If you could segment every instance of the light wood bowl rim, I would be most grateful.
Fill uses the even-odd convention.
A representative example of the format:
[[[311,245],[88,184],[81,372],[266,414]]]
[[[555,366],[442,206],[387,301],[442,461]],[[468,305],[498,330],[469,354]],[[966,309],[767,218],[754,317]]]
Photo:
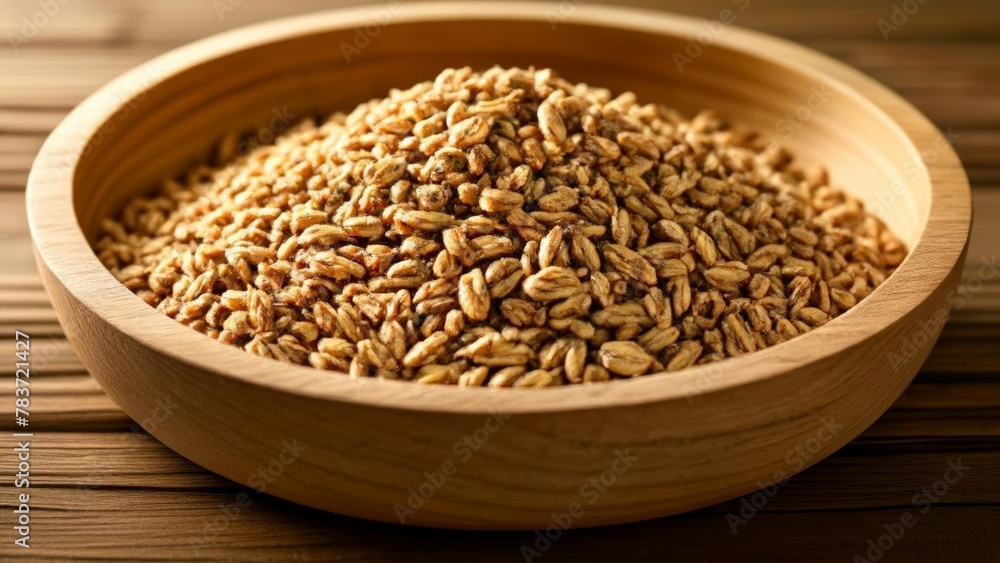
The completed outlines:
[[[686,399],[760,381],[789,372],[863,343],[921,304],[930,292],[944,283],[962,257],[971,225],[971,192],[958,157],[950,147],[944,148],[935,162],[927,164],[919,156],[918,149],[941,135],[931,122],[905,100],[860,72],[817,52],[779,38],[729,25],[715,42],[845,89],[911,140],[913,161],[924,167],[931,183],[931,205],[925,228],[904,263],[888,280],[855,308],[818,330],[752,354],[667,375],[663,374],[594,385],[539,389],[499,389],[429,386],[399,381],[361,380],[261,358],[205,337],[152,309],[120,284],[96,258],[83,235],[73,205],[73,173],[62,178],[50,164],[66,158],[65,148],[72,140],[91,136],[122,107],[119,89],[140,79],[146,65],[126,73],[89,97],[65,118],[46,141],[30,173],[26,197],[32,237],[40,260],[81,304],[154,352],[214,373],[289,394],[398,410],[449,413],[540,413],[610,408],[636,404]],[[364,25],[370,21],[372,6],[332,10],[262,23],[219,34],[173,50],[151,61],[166,79],[177,72],[226,54],[296,36]],[[551,3],[505,2],[428,3],[404,3],[390,24],[438,20],[541,20],[557,5]],[[563,23],[605,26],[694,37],[704,20],[632,8],[579,5]],[[927,292],[890,295],[889,289],[918,279]],[[923,251],[930,237],[935,238],[934,253]],[[81,157],[76,153],[68,164],[74,171]],[[836,331],[835,346],[821,340]]]

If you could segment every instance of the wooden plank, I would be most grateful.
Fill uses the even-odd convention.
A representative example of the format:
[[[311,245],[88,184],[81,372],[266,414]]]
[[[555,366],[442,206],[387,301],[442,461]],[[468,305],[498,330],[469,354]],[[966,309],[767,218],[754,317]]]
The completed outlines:
[[[894,405],[893,409],[903,410],[968,409],[986,409],[995,408],[1000,410],[1000,377],[994,383],[964,383],[960,385],[936,385],[925,383],[919,383],[911,384],[900,398]],[[1000,426],[1000,417],[996,421]]]
[[[915,409],[911,410],[895,409],[888,411],[861,435],[867,437],[899,438],[904,437],[924,438],[933,437],[952,438],[958,436],[1000,436],[1000,409],[955,409],[947,411]],[[954,386],[963,385],[959,383]]]
[[[917,87],[896,87],[895,90],[904,98],[922,111],[935,123],[957,127],[1000,127],[1000,104],[994,103],[996,92],[988,92],[977,89],[963,92],[956,92],[953,99],[942,99],[939,92]],[[975,106],[978,111],[974,114],[970,114],[966,108]]]
[[[72,43],[94,45],[126,40],[148,44],[173,44],[241,25],[283,16],[364,3],[356,0],[300,0],[294,3],[245,2],[219,14],[211,3],[189,0],[161,3],[146,2],[115,12],[101,10],[98,0],[75,0],[71,17],[69,7],[57,20],[26,47],[25,52],[35,47]],[[858,0],[825,5],[810,4],[806,6],[787,0],[755,0],[739,17],[739,24],[787,36],[814,40],[820,37],[882,39],[877,20],[891,17],[891,5],[873,4]],[[957,36],[990,38],[1000,18],[993,6],[983,0],[964,2],[959,6],[937,3],[924,4],[892,38],[900,41],[950,38]],[[726,4],[701,3],[694,0],[680,0],[668,5],[671,11],[714,20]],[[662,10],[667,7],[658,0],[607,0],[608,4],[629,5]],[[24,2],[24,7],[7,12],[11,24],[36,10],[30,3]],[[366,2],[380,7],[386,2]],[[87,16],[86,26],[78,19]]]
[[[0,309],[0,326],[8,324],[12,325],[20,323],[27,325],[48,324],[57,322],[55,311],[47,304],[42,307],[36,307],[14,308],[12,307]]]
[[[34,493],[48,505],[33,509],[32,556],[70,561],[93,560],[277,561],[408,562],[474,561],[481,562],[524,561],[522,549],[535,545],[535,532],[463,533],[397,527],[355,520],[279,503],[267,498],[253,498],[251,506],[235,510],[236,493],[193,494],[177,492],[86,491],[58,489]],[[743,561],[750,557],[758,561],[849,561],[855,555],[864,556],[868,540],[877,541],[887,523],[899,522],[903,513],[918,515],[915,525],[900,541],[891,544],[894,561],[994,561],[1000,536],[992,523],[1000,519],[1000,509],[992,506],[954,507],[943,503],[924,515],[911,506],[845,513],[765,512],[755,515],[744,532],[734,536],[724,515],[704,512],[620,527],[568,531],[546,547],[544,561],[598,562],[627,560],[642,561]]]
[[[0,191],[0,252],[3,262],[0,278],[6,278],[11,277],[17,283],[22,283],[32,276],[38,281],[25,208],[25,197],[23,191],[10,192]],[[0,281],[0,291],[6,290],[6,282]],[[40,288],[40,282],[36,282],[33,288]],[[0,320],[0,325],[5,321]]]
[[[0,334],[12,334],[16,331],[20,331],[32,334],[33,337],[38,336],[59,337],[63,336],[63,331],[60,325],[52,322],[36,323],[14,322],[16,323],[0,323]]]
[[[971,182],[975,185],[986,185],[995,186],[1000,185],[1000,168],[992,167],[978,167],[974,168],[970,168],[966,170]]]
[[[533,532],[462,533],[384,526],[301,508],[238,486],[199,469],[143,434],[127,433],[38,433],[31,439],[32,468],[38,468],[31,487],[33,556],[135,559],[150,556],[178,559],[272,560],[276,559],[325,560],[334,552],[343,561],[399,560],[435,561],[460,557],[467,561],[517,561],[521,545],[534,541]],[[728,501],[693,513],[626,526],[586,530],[571,530],[551,547],[552,560],[593,561],[621,560],[623,546],[628,546],[629,560],[707,560],[743,560],[750,554],[760,561],[795,554],[817,561],[844,560],[867,549],[867,540],[882,535],[884,523],[898,522],[904,513],[912,513],[918,523],[892,549],[894,560],[919,560],[947,545],[949,554],[966,553],[988,557],[996,548],[997,530],[993,524],[1000,516],[1000,483],[992,477],[1000,471],[997,439],[905,440],[862,439],[780,486],[763,507],[732,531],[731,518],[740,516],[741,500]],[[968,469],[922,514],[922,498],[914,506],[914,496],[944,479],[950,461]],[[0,459],[0,472],[12,473],[10,455]],[[12,493],[12,483],[0,483],[5,499]],[[243,507],[227,511],[242,492]]]
[[[1000,484],[991,478],[1000,470],[1000,437],[910,438],[862,437],[822,462],[793,477],[769,505],[770,509],[782,511],[875,508],[896,505],[901,491],[918,491],[944,474],[949,459],[972,468],[963,488],[948,499],[951,504],[1000,504]],[[193,489],[239,489],[236,484],[207,472],[176,454],[140,429],[129,428],[121,432],[36,432],[32,439],[32,458],[36,467],[45,467],[31,483],[41,488],[69,488],[84,485],[92,489],[162,490],[189,486]],[[851,475],[866,477],[874,495],[845,494],[845,490],[860,481]],[[725,502],[705,510],[709,512],[725,512],[740,505],[738,500]],[[7,471],[12,460],[1,459],[0,469]],[[0,486],[11,488],[11,483],[4,481]],[[126,467],[125,471],[116,472],[115,467]],[[873,453],[883,453],[873,459]]]
[[[53,109],[23,108],[15,110],[0,108],[0,133],[21,133],[39,135],[47,135],[62,119],[68,111],[70,107]]]
[[[14,334],[16,330],[30,334],[34,337],[45,337],[60,338],[64,336],[62,328],[57,322],[53,321],[27,322],[29,321],[18,320],[11,322],[0,322],[0,334]]]
[[[129,429],[134,423],[104,393],[96,382],[88,375],[38,377],[36,373],[30,380],[30,426],[33,431],[120,431]],[[14,419],[14,401],[6,401],[0,408],[0,431],[18,431]],[[4,378],[1,387],[4,397],[13,397],[14,378]]]
[[[24,172],[29,170],[34,160],[35,155],[27,153],[15,154],[8,154],[0,153],[0,172]]]
[[[999,374],[996,350],[996,343],[1000,337],[1000,330],[991,326],[990,334],[965,337],[955,336],[964,332],[946,325],[944,335],[939,339],[922,369],[922,373],[945,377],[952,375],[957,378],[965,377],[969,374]],[[986,331],[979,329],[979,334]]]
[[[43,286],[37,271],[33,271],[25,273],[19,273],[5,272],[0,275],[0,291],[11,290],[37,290]]]
[[[85,369],[69,343],[65,338],[50,338],[39,335],[28,333],[31,338],[31,353],[32,373],[36,376],[83,374],[87,373]],[[15,349],[13,333],[0,333],[0,352]]]
[[[879,36],[853,40],[815,38],[806,42],[813,47],[862,70],[887,83],[921,88],[992,89],[1000,85],[1000,78],[993,72],[995,59],[1000,55],[1000,45],[996,42],[976,42],[960,37],[927,43],[899,41],[886,42]],[[165,45],[131,44],[114,49],[79,46],[72,49],[40,46],[21,53],[14,53],[9,50],[0,50],[0,70],[17,81],[15,87],[40,89],[65,88],[78,88],[82,85],[97,87],[128,69],[138,66],[168,49]]]
[[[0,171],[0,191],[13,191],[20,192],[25,190],[28,176],[27,172],[23,171],[12,172],[8,171]]]
[[[868,68],[880,68],[895,74],[911,73],[915,76],[926,75],[926,70],[933,70],[932,76],[942,72],[944,78],[954,78],[948,73],[973,71],[985,78],[990,76],[995,77],[995,61],[1000,52],[1000,44],[994,36],[978,40],[971,38],[964,40],[959,36],[951,38],[939,38],[933,41],[922,41],[906,38],[888,41],[879,36],[861,39],[840,37],[818,39],[814,45],[826,52],[835,53],[853,65]],[[987,12],[995,14],[995,9]]]
[[[0,290],[0,308],[37,308],[41,307],[50,308],[51,306],[47,295],[43,289],[39,287],[40,288]]]
[[[0,134],[0,155],[20,155],[27,154],[33,157],[37,154],[45,138],[45,135],[15,134]]]

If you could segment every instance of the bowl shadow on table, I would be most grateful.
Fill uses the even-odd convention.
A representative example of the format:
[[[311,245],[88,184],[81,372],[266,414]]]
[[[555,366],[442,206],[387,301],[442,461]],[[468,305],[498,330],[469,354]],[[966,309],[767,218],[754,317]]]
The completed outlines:
[[[762,489],[694,512],[628,524],[578,529],[566,513],[554,515],[550,527],[531,531],[496,532],[443,530],[368,521],[304,507],[243,487],[227,487],[227,496],[246,493],[254,502],[217,537],[228,545],[245,540],[264,549],[294,545],[304,560],[321,559],[336,551],[348,560],[467,561],[585,561],[654,560],[658,561],[781,560],[845,561],[857,555],[871,560],[869,542],[887,541],[896,560],[917,560],[943,542],[954,542],[956,519],[960,517],[966,530],[966,549],[972,558],[988,553],[989,538],[1000,539],[989,523],[1000,518],[1000,510],[989,504],[996,486],[991,479],[1000,469],[991,453],[1000,449],[999,436],[899,436],[884,430],[913,419],[996,416],[978,409],[934,413],[900,404],[884,416],[880,425],[819,463],[787,479],[776,473],[774,483],[762,483]],[[815,462],[821,444],[806,441],[785,456],[790,470]],[[919,496],[944,479],[955,462],[967,471],[945,487],[947,497]],[[909,514],[917,521],[898,538],[881,537]],[[599,505],[601,496],[581,496],[584,511],[589,498]],[[605,488],[608,498],[614,495],[614,483]],[[407,492],[400,486],[400,502],[405,504]],[[211,550],[214,542],[208,537],[203,548]],[[214,508],[220,502],[214,499],[204,503]],[[923,373],[916,381],[931,377]]]
[[[989,463],[989,449],[1000,447],[1000,438],[956,437],[900,439],[863,436],[817,465],[784,480],[766,484],[756,492],[689,513],[629,524],[576,529],[569,513],[554,514],[551,525],[541,530],[509,532],[455,531],[373,522],[307,508],[245,488],[238,488],[253,498],[245,524],[234,518],[226,544],[259,527],[267,532],[253,538],[264,546],[279,540],[284,545],[295,543],[306,561],[336,551],[346,559],[428,561],[577,561],[662,560],[694,561],[799,559],[807,555],[811,561],[844,561],[856,555],[866,558],[870,540],[877,541],[886,529],[906,514],[915,514],[919,527],[904,540],[894,540],[891,549],[896,557],[919,557],[933,544],[949,537],[953,518],[946,508],[925,515],[914,502],[914,492],[932,484],[949,467],[943,456],[961,454],[960,463],[976,467]],[[989,484],[975,478],[954,489],[949,503],[967,510],[980,497],[971,494]],[[810,462],[815,447],[808,443],[788,454],[789,467]],[[984,506],[980,521],[987,522],[991,508]],[[614,493],[613,482],[605,491],[611,497]]]

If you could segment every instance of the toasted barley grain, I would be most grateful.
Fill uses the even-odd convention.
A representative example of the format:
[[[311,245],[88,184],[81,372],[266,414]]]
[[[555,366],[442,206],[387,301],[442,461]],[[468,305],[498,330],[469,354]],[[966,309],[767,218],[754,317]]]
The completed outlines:
[[[487,320],[490,309],[490,295],[481,269],[477,268],[470,272],[462,275],[459,281],[458,294],[458,301],[464,314],[470,321],[479,322]]]
[[[654,358],[634,342],[614,341],[605,343],[600,347],[599,356],[602,365],[609,371],[618,375],[627,376],[635,376],[645,374],[654,362]]]

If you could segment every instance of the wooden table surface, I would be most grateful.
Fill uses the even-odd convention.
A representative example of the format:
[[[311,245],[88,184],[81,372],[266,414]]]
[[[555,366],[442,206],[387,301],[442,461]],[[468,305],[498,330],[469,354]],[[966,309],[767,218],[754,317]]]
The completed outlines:
[[[858,439],[767,496],[746,497],[684,515],[625,526],[569,531],[544,552],[543,561],[676,560],[680,561],[793,560],[820,561],[1000,561],[1000,205],[1000,3],[994,0],[955,2],[916,0],[794,2],[790,0],[629,0],[631,4],[715,19],[725,7],[748,4],[735,23],[790,38],[843,60],[897,90],[951,135],[974,186],[975,224],[959,301],[928,363],[896,405]],[[0,350],[12,365],[16,329],[32,335],[30,550],[15,546],[16,470],[13,376],[0,379],[0,553],[8,559],[74,560],[519,561],[522,546],[536,541],[533,533],[467,533],[414,529],[367,522],[302,508],[270,497],[253,495],[250,506],[236,506],[240,487],[181,458],[142,431],[103,394],[67,345],[35,271],[23,207],[27,172],[45,136],[76,103],[115,75],[179,44],[246,23],[346,4],[335,0],[175,0],[171,2],[94,0],[3,0],[0,13],[0,187]],[[45,23],[32,35],[29,20]],[[585,0],[563,0],[563,10]]]

